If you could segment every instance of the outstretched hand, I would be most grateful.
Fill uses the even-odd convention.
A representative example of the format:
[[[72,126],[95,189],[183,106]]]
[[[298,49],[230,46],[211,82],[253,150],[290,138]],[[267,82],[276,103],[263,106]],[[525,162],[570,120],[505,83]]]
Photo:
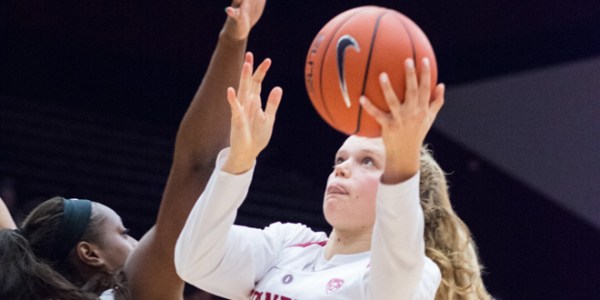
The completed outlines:
[[[232,39],[237,40],[242,40],[247,38],[252,28],[259,20],[264,10],[266,0],[233,0],[231,5],[224,10],[228,16],[223,32],[225,34]]]
[[[260,95],[262,86],[262,82],[271,64],[271,60],[267,58],[261,63],[253,74],[252,71],[252,54],[248,51],[242,71],[239,87],[237,92],[230,86],[227,91],[227,97],[231,110],[231,133],[230,137],[231,151],[221,170],[234,174],[240,174],[250,169],[259,153],[266,147],[271,137],[276,113],[281,100],[283,91],[280,87],[273,88],[270,93],[264,111]]]
[[[407,59],[405,63],[406,81],[405,100],[401,103],[391,85],[388,75],[384,72],[379,77],[382,90],[390,112],[385,112],[379,109],[365,97],[361,97],[360,102],[363,107],[382,126],[382,136],[386,151],[386,164],[382,179],[383,183],[397,183],[412,177],[419,169],[419,161],[420,149],[428,132],[444,102],[444,92],[445,88],[443,84],[439,84],[435,87],[433,100],[431,100],[431,85],[429,60],[425,58],[421,61],[422,71],[418,81],[413,59]]]

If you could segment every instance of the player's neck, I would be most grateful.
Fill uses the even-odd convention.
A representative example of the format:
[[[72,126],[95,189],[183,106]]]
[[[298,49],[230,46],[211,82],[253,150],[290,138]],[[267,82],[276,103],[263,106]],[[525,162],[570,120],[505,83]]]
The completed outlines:
[[[354,231],[350,232],[337,230],[334,228],[325,247],[325,257],[327,260],[331,259],[334,255],[345,254],[354,254],[369,251],[371,248],[372,229],[359,232]]]

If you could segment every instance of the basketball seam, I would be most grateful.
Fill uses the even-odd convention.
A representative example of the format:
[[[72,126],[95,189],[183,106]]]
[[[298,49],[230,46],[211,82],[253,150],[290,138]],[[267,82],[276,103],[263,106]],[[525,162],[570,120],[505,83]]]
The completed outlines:
[[[363,79],[363,84],[361,90],[361,95],[365,95],[364,94],[366,88],[366,84],[369,72],[370,65],[373,49],[377,35],[378,30],[380,22],[382,17],[388,13],[384,12],[379,15],[373,29],[373,34],[369,48],[369,52],[367,57],[367,61],[365,69],[366,70]],[[362,105],[359,105],[358,113],[357,118],[356,130],[351,134],[357,134],[360,130],[360,125],[362,119],[363,109]]]
[[[341,21],[340,23],[335,29],[333,33],[330,36],[330,38],[326,44],[325,49],[322,56],[319,71],[319,98],[322,103],[322,107],[323,107],[328,118],[332,124],[337,125],[328,108],[327,103],[324,98],[323,93],[323,77],[324,61],[327,56],[327,53],[333,39],[342,26],[347,22],[353,17],[364,12],[358,11]]]
[[[415,67],[417,63],[416,60],[416,52],[413,40],[413,38],[410,31],[406,26],[404,21],[400,16],[396,16],[397,20],[398,18],[404,30],[407,34],[411,46],[413,62],[415,63]]]

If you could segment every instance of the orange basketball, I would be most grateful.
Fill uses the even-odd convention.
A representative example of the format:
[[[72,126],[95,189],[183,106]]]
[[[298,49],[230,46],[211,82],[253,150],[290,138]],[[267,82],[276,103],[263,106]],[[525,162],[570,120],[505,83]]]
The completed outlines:
[[[381,127],[359,104],[359,97],[364,94],[380,109],[389,111],[381,89],[378,77],[383,72],[387,72],[393,87],[400,101],[404,100],[405,78],[404,61],[408,58],[413,58],[417,67],[417,72],[420,72],[420,61],[427,56],[430,61],[432,92],[437,81],[437,66],[434,52],[427,37],[415,23],[404,15],[394,10],[375,6],[362,6],[341,13],[328,22],[315,37],[308,51],[305,68],[305,82],[308,94],[319,115],[331,126],[339,131],[349,135],[353,134],[371,137],[381,136]]]

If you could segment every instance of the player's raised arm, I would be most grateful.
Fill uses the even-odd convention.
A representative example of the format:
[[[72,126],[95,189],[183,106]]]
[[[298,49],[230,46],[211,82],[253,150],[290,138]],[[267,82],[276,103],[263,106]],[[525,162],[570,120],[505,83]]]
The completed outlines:
[[[244,60],[252,63],[251,55],[244,56],[248,36],[251,29],[261,16],[266,0],[234,0],[231,6],[226,9],[227,19],[219,36],[218,42],[203,80],[180,125],[177,135],[173,163],[162,199],[156,225],[141,239],[139,244],[129,258],[125,267],[125,273],[134,299],[181,299],[184,283],[176,274],[174,266],[174,249],[176,240],[194,203],[203,190],[214,166],[214,162],[219,150],[229,143],[230,114],[226,91],[228,86],[237,86]]]

